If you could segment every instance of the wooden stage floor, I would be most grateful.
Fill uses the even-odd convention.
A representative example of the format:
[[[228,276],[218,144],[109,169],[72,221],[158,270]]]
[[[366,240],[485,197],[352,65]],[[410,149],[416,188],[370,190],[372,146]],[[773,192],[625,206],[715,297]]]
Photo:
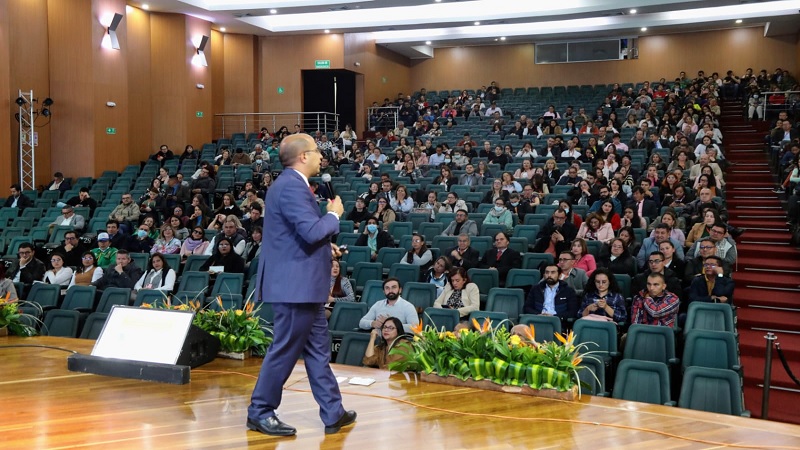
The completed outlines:
[[[309,449],[415,449],[610,448],[661,449],[684,448],[800,448],[800,426],[585,396],[576,403],[417,382],[414,376],[346,366],[333,366],[337,376],[369,376],[378,381],[369,387],[341,384],[346,408],[358,411],[358,423],[337,434],[326,437],[301,362],[290,377],[280,411],[281,418],[299,430],[295,438],[276,438],[245,430],[246,408],[262,359],[238,361],[220,359],[192,371],[190,384],[178,386],[74,373],[66,369],[67,352],[37,347],[19,348],[8,345],[50,345],[89,354],[94,341],[45,337],[30,338],[0,337],[0,388],[2,392],[0,435],[3,449],[111,448],[116,449],[223,449],[246,448]]]

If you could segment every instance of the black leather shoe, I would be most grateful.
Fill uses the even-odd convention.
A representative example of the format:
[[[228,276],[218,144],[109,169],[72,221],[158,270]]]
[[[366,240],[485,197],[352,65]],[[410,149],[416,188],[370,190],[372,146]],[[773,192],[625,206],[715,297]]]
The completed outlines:
[[[350,411],[346,411],[338,421],[332,425],[325,427],[325,434],[333,434],[339,432],[342,427],[349,425],[355,422],[357,415],[355,411],[351,410]]]
[[[281,421],[276,416],[272,416],[267,418],[259,420],[255,420],[248,417],[246,425],[248,429],[261,432],[268,435],[279,436],[290,436],[295,435],[297,431],[296,429]]]

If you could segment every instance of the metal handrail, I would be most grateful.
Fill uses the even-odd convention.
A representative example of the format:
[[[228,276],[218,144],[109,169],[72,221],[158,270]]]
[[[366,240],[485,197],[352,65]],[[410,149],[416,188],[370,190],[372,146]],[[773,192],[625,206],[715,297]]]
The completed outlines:
[[[293,133],[293,126],[298,123],[304,131],[319,130],[326,133],[339,129],[339,114],[323,111],[316,111],[312,112],[283,112],[261,113],[221,113],[215,114],[214,137],[216,139],[229,137],[232,133],[245,133],[258,132],[264,126],[273,133],[283,126],[288,126]]]
[[[800,97],[800,91],[794,91],[789,90],[785,91],[777,91],[763,92],[759,93],[760,101],[760,105],[764,108],[761,117],[762,122],[767,120],[767,110],[774,111],[778,109],[791,109],[793,105],[789,102],[790,98],[794,93]],[[785,95],[784,103],[781,105],[770,104],[768,101],[769,96],[774,94],[781,94]],[[795,105],[800,102],[800,98],[795,100]]]

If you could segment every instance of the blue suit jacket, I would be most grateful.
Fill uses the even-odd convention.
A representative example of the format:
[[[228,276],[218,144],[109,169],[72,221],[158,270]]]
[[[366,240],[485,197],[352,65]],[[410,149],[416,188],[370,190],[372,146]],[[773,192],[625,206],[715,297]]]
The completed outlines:
[[[292,169],[285,169],[268,190],[265,201],[263,242],[259,265],[259,289],[262,301],[272,303],[324,303],[328,299],[330,287],[331,256],[330,237],[339,232],[339,221],[331,214],[321,214],[315,198],[299,173]]]

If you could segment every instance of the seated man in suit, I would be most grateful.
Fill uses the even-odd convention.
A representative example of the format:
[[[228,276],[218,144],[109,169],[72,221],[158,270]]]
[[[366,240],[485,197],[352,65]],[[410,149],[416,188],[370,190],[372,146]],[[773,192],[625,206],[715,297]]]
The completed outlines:
[[[55,172],[53,179],[48,185],[46,189],[49,190],[57,190],[63,193],[71,189],[71,185],[69,180],[66,180],[61,172]]]
[[[457,246],[444,252],[444,255],[449,255],[451,261],[454,267],[461,267],[467,270],[480,266],[480,255],[478,251],[470,246],[470,235],[466,233],[463,233],[457,236]]]
[[[537,235],[537,240],[533,251],[539,253],[549,253],[555,257],[563,251],[570,249],[571,243],[577,234],[577,229],[571,222],[567,222],[567,212],[563,209],[559,208],[554,212],[552,216]]]
[[[521,268],[522,262],[522,257],[520,253],[509,247],[510,239],[509,233],[501,232],[495,236],[495,246],[486,251],[480,263],[480,268],[496,269],[498,273],[501,287],[505,285],[505,281],[508,273],[512,268]]]
[[[412,332],[411,327],[419,324],[419,316],[414,305],[401,297],[402,290],[398,279],[394,278],[389,278],[383,282],[383,288],[386,298],[375,303],[363,318],[359,321],[359,327],[364,330],[376,329],[380,330],[384,322],[391,317],[395,317],[399,319],[403,325],[403,332],[408,333]]]
[[[75,214],[73,207],[69,205],[66,205],[61,208],[62,214],[55,219],[49,226],[49,228],[52,232],[53,227],[58,226],[69,226],[79,232],[83,230],[85,226],[85,219],[83,216]]]
[[[703,267],[704,271],[702,275],[697,275],[691,282],[688,295],[688,302],[698,301],[702,302],[725,303],[733,305],[734,283],[733,279],[723,274],[723,260],[717,256],[709,256],[704,259]]]
[[[11,195],[7,198],[3,206],[5,208],[18,208],[20,212],[29,207],[33,207],[33,201],[29,197],[22,193],[21,185],[17,184],[12,184],[10,187],[10,191]]]
[[[26,295],[34,281],[42,281],[46,270],[45,264],[35,257],[35,247],[29,242],[24,242],[19,245],[17,256],[18,254],[18,258],[12,262],[7,272],[7,278],[15,282],[22,282],[24,285],[24,292],[18,292],[19,298],[27,298]]]
[[[527,314],[547,315],[558,316],[565,324],[567,319],[576,317],[578,312],[579,302],[578,297],[574,290],[564,281],[559,281],[560,271],[558,266],[554,264],[549,264],[544,267],[543,278],[538,284],[533,286],[529,292],[524,305],[523,312]]]
[[[632,190],[632,194],[633,200],[626,205],[633,208],[637,211],[639,216],[649,219],[650,222],[653,222],[659,214],[659,206],[652,200],[645,197],[645,193],[641,186],[635,186]]]
[[[443,236],[458,236],[465,233],[471,236],[478,236],[478,228],[476,222],[468,219],[468,212],[464,209],[460,209],[456,211],[455,218],[442,233]]]

